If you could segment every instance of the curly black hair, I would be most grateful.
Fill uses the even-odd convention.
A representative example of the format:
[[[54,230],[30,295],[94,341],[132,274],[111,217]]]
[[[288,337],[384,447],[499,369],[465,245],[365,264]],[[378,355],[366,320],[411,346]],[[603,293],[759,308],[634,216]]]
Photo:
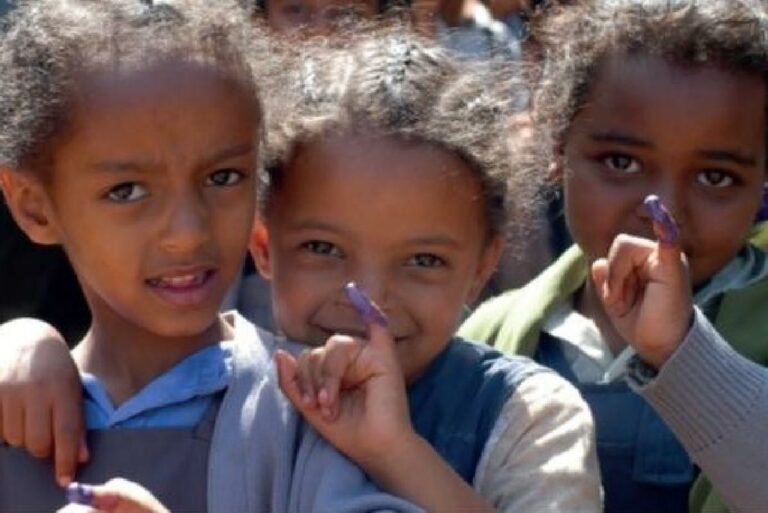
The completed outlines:
[[[275,103],[267,131],[266,165],[262,178],[260,207],[268,213],[269,197],[281,184],[280,178],[301,146],[328,136],[368,133],[378,137],[393,137],[407,142],[426,143],[458,154],[475,174],[484,191],[489,235],[503,234],[509,226],[508,217],[514,206],[515,221],[522,221],[533,203],[536,175],[526,176],[518,169],[513,140],[509,136],[509,121],[520,89],[513,73],[499,63],[464,63],[433,43],[397,25],[386,27],[368,27],[358,32],[340,34],[326,45],[316,42],[296,52],[291,71],[282,83],[281,101]],[[508,201],[508,190],[514,194],[514,203]]]
[[[256,35],[246,12],[233,1],[179,0],[174,1],[128,0],[23,0],[3,21],[0,49],[0,164],[11,168],[39,170],[49,163],[52,141],[66,130],[68,108],[82,73],[99,69],[121,71],[162,64],[169,59],[182,59],[212,67],[245,87],[254,100],[254,108],[261,119],[261,111],[249,48]]]
[[[639,54],[655,55],[681,66],[715,66],[719,68],[762,78],[768,85],[768,10],[765,3],[757,0],[587,0],[561,8],[533,28],[538,39],[544,43],[545,55],[537,75],[533,98],[535,123],[539,133],[535,139],[554,148],[561,147],[571,124],[587,100],[600,67],[609,56]]]

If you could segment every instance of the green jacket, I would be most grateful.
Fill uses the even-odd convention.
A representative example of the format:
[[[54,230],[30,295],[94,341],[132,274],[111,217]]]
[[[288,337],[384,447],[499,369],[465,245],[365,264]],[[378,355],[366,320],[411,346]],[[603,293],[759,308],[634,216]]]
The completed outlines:
[[[508,354],[521,354],[532,356],[536,351],[543,323],[555,307],[575,293],[584,283],[587,278],[588,266],[584,255],[576,245],[569,249],[553,264],[522,288],[509,291],[482,304],[460,327],[459,335],[469,340],[485,342]],[[746,288],[725,293],[720,305],[714,324],[722,336],[738,351],[755,362],[768,367],[768,344],[765,340],[768,329],[768,279],[764,279]],[[711,513],[728,511],[702,475],[695,483],[691,493],[691,511]]]

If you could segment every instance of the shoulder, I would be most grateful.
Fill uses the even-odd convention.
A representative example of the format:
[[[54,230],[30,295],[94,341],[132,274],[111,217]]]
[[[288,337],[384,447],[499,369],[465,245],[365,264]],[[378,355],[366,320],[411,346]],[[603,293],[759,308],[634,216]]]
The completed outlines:
[[[562,255],[552,264],[524,287],[512,290],[489,300],[479,306],[460,328],[459,335],[472,340],[481,341],[500,348],[505,354],[533,354],[540,327],[550,310],[581,287],[586,279],[588,267],[585,257],[578,247],[573,246]]]
[[[481,341],[493,345],[503,325],[519,300],[525,295],[525,288],[521,289],[513,289],[493,298],[487,300],[478,306],[473,312],[462,324],[457,334],[470,340]]]
[[[594,437],[594,426],[590,410],[575,387],[552,371],[544,371],[528,376],[505,403],[485,447],[476,475],[475,488],[498,505],[499,511],[600,511],[601,500],[600,481]]]

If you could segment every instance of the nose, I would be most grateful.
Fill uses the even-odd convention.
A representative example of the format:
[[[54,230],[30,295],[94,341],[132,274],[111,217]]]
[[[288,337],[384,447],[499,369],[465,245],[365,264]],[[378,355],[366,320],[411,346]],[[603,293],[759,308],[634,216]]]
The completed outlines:
[[[387,308],[387,281],[383,273],[373,269],[367,269],[358,273],[351,279],[356,282],[359,288],[378,306],[382,309]]]
[[[193,252],[206,243],[210,236],[209,227],[209,214],[204,197],[195,191],[190,190],[181,192],[169,200],[164,212],[160,246],[169,253],[189,253]]]

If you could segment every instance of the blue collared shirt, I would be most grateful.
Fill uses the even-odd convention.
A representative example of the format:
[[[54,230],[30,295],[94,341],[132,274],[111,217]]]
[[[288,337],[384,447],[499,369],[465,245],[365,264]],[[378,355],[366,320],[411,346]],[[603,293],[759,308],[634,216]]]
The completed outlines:
[[[226,388],[232,373],[232,342],[223,342],[203,349],[187,357],[171,369],[156,378],[135,395],[116,408],[108,397],[105,387],[98,378],[87,373],[83,373],[85,422],[88,429],[105,429],[119,427],[141,428],[156,427],[188,427],[197,425],[213,400],[216,393]]]

